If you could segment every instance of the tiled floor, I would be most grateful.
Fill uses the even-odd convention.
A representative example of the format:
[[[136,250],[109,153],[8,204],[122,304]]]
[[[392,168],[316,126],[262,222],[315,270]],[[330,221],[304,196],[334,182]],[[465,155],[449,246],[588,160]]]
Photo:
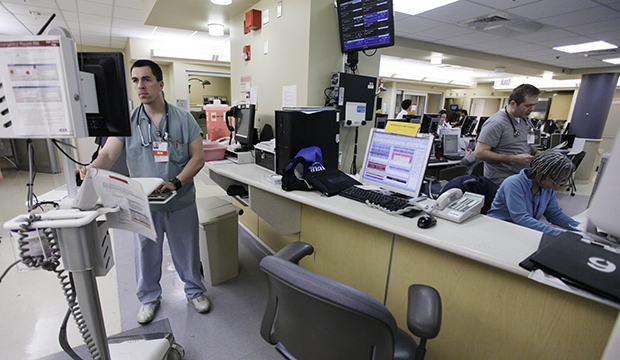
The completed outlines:
[[[214,305],[212,313],[205,315],[195,314],[182,296],[178,298],[174,289],[181,286],[177,277],[171,276],[169,281],[164,279],[164,302],[156,320],[168,317],[178,342],[189,350],[186,359],[238,359],[269,360],[282,358],[260,338],[257,325],[262,315],[264,284],[257,266],[259,256],[248,241],[240,242],[240,279],[209,289]],[[61,352],[58,342],[58,330],[66,310],[66,304],[58,281],[53,274],[42,270],[27,270],[19,271],[12,269],[0,285],[0,334],[1,359],[36,359]],[[97,279],[108,336],[139,326],[134,319],[139,305],[133,292],[135,288],[132,260],[132,250],[129,242],[115,243],[116,265],[106,277]],[[4,168],[4,180],[0,185],[0,224],[16,215],[25,213],[27,172]],[[570,216],[584,210],[592,185],[577,183],[577,196],[570,196],[567,191],[558,191],[558,199]],[[16,258],[13,244],[6,230],[0,227],[0,271],[4,271]],[[64,184],[64,176],[38,173],[35,183],[35,193],[41,194]],[[219,187],[205,184],[196,179],[198,197],[225,195]],[[71,319],[68,332],[70,343],[74,346],[82,345],[81,339]],[[125,236],[121,233],[116,236],[116,241]]]

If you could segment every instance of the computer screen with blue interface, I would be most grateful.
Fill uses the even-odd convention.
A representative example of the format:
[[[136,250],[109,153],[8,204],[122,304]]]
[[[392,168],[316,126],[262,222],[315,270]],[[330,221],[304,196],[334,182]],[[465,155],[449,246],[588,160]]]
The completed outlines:
[[[433,137],[416,137],[386,132],[379,129],[373,128],[370,134],[361,174],[361,181],[366,185],[374,185],[401,194],[415,198],[419,196],[433,142]]]

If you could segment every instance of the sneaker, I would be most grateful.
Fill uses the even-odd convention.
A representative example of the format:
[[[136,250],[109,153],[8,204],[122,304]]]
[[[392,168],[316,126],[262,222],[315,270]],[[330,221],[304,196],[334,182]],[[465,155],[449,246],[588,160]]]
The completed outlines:
[[[188,300],[195,308],[198,313],[205,313],[209,311],[211,307],[210,301],[209,300],[205,294],[204,293],[199,296],[193,299],[188,299]]]
[[[160,304],[159,300],[157,303],[146,305],[142,305],[138,313],[137,318],[138,323],[142,324],[146,324],[152,321],[153,320],[158,309]]]

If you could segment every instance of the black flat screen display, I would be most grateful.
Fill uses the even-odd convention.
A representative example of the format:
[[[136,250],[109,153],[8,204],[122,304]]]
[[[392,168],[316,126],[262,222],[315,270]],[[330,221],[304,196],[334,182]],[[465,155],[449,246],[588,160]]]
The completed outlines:
[[[345,53],[390,46],[394,46],[394,16],[392,0],[337,0],[338,8],[339,26],[342,52]]]

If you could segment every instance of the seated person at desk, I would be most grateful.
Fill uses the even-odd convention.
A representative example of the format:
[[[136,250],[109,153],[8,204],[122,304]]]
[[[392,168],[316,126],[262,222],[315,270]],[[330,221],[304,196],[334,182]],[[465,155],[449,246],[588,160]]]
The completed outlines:
[[[448,117],[447,111],[443,110],[441,110],[439,111],[440,117],[440,121],[437,128],[438,131],[442,129],[450,129],[452,128],[448,122],[447,121],[447,115]]]
[[[547,221],[553,224],[569,230],[575,230],[580,223],[563,213],[555,196],[555,188],[559,187],[567,180],[574,170],[574,165],[565,155],[553,151],[549,151],[535,156],[528,169],[522,169],[520,173],[510,176],[503,182],[498,190],[491,207],[487,214],[488,216],[511,222],[536,230],[555,235],[560,235],[564,231],[541,222],[540,218],[544,215]]]
[[[454,128],[458,128],[462,126],[464,121],[467,116],[467,110],[463,109],[461,109],[459,118],[449,124]]]
[[[395,118],[398,119],[403,119],[405,115],[408,115],[412,108],[412,100],[408,99],[405,99],[401,104],[402,110],[397,114]]]

